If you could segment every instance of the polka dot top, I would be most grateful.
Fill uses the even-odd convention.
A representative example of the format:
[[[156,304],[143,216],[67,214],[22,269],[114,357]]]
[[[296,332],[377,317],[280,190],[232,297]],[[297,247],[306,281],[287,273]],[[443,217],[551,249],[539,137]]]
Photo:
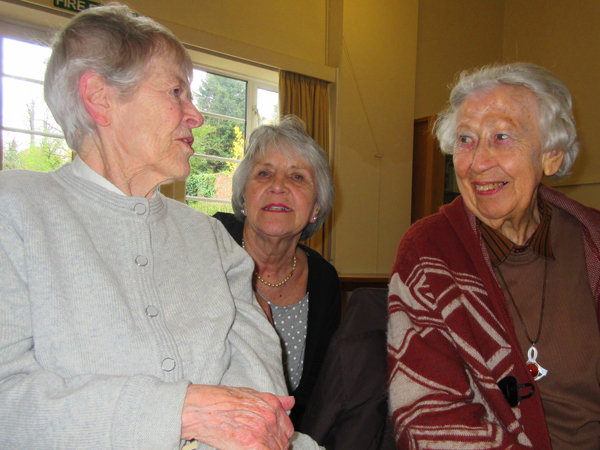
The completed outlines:
[[[295,390],[298,386],[300,382],[302,374],[307,330],[307,324],[309,303],[308,301],[309,297],[308,293],[298,302],[289,306],[278,306],[270,302],[257,290],[258,294],[270,305],[274,324],[281,341],[283,350],[283,363],[287,384],[290,392]]]

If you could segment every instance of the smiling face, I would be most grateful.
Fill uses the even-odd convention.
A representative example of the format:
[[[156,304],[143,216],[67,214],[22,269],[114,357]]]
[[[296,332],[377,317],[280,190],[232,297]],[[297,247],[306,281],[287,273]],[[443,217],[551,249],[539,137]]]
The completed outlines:
[[[544,174],[551,176],[558,170],[564,154],[560,151],[542,152],[541,136],[538,121],[538,100],[528,88],[506,85],[501,85],[492,89],[473,93],[464,100],[457,112],[457,140],[453,157],[459,188],[468,209],[487,225],[499,230],[515,241],[515,234],[527,234],[527,227],[537,220],[537,196],[538,186]]]
[[[267,148],[262,157],[258,157],[252,168],[246,185],[244,194],[246,215],[246,226],[259,235],[273,237],[298,237],[309,222],[314,223],[314,218],[319,210],[316,200],[316,184],[313,171],[310,165],[292,153],[278,151],[272,148]]]
[[[115,150],[121,153],[121,158],[128,165],[125,169],[155,181],[155,185],[170,181],[184,179],[190,174],[189,158],[193,153],[192,145],[193,139],[191,130],[202,125],[204,119],[191,100],[191,91],[184,69],[170,56],[163,52],[153,56],[146,70],[145,78],[132,98],[122,101],[118,100],[112,118],[111,124],[114,128]]]

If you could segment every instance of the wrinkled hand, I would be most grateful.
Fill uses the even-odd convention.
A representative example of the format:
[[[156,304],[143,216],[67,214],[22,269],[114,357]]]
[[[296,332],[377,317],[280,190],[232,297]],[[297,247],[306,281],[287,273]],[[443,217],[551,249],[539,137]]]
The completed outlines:
[[[263,393],[247,388],[238,388],[223,386],[190,385],[185,396],[182,414],[182,439],[189,440],[195,439],[221,450],[288,450],[289,440],[294,430],[286,411],[291,409],[295,402],[293,397]]]

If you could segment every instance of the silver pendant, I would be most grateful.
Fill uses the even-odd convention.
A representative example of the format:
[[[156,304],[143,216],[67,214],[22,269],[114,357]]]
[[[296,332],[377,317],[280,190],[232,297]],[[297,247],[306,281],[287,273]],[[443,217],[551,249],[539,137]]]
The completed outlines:
[[[547,375],[547,370],[542,367],[538,364],[536,360],[538,355],[538,352],[534,344],[528,349],[528,357],[527,366],[535,381],[540,379]]]

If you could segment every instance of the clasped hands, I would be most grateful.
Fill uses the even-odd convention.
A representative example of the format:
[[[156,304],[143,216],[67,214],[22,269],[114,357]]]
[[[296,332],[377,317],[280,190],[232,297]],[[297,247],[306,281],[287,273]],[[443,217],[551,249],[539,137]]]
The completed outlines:
[[[295,400],[290,396],[279,396],[267,393],[262,393],[249,388],[241,388],[222,386],[196,385],[192,384],[188,388],[184,401],[181,438],[185,440],[196,440],[221,450],[288,450],[289,440],[295,430],[286,412],[293,407]]]

